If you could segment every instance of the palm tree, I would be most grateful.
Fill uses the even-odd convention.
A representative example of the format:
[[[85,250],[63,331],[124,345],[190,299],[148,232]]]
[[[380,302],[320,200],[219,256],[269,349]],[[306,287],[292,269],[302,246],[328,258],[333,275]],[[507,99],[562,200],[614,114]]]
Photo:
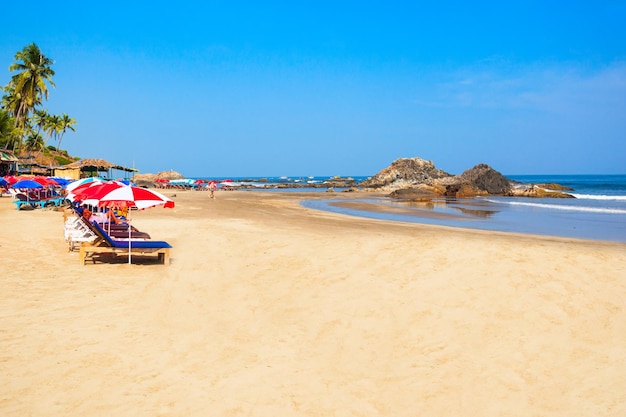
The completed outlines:
[[[15,127],[15,123],[13,119],[9,113],[1,108],[0,109],[0,148],[9,149],[13,150],[21,135],[22,130]]]
[[[25,127],[19,127],[15,119],[14,115],[17,111],[19,104],[15,94],[9,90],[7,85],[4,90],[8,92],[8,94],[2,97],[2,109],[4,114],[2,123],[6,123],[6,118],[10,118],[11,124],[2,127],[2,133],[0,137],[4,143],[4,148],[16,151],[19,149],[23,137],[26,130]]]
[[[9,93],[9,100],[12,105],[9,108],[15,119],[15,123],[16,127],[24,128],[29,115],[35,107],[41,104],[43,98],[48,99],[48,84],[54,87],[55,85],[52,79],[55,73],[51,68],[53,61],[42,54],[38,46],[34,43],[24,47],[23,50],[16,53],[15,57],[16,62],[10,65],[9,72],[15,72],[5,90]]]
[[[27,150],[37,151],[41,152],[45,146],[45,141],[41,133],[32,131],[28,135],[24,145]]]
[[[56,139],[60,130],[61,122],[61,116],[55,115],[50,115],[48,114],[44,122],[44,129],[47,137]]]
[[[58,130],[57,129],[58,141],[58,148],[57,146],[58,151],[61,151],[61,142],[64,135],[67,130],[72,130],[74,133],[75,131],[74,125],[77,123],[75,119],[70,117],[66,113],[62,113],[62,115],[57,126]]]
[[[35,110],[33,114],[32,119],[33,124],[37,127],[38,132],[40,132],[44,131],[46,123],[47,118],[49,117],[49,113],[44,109],[37,109],[39,110]]]

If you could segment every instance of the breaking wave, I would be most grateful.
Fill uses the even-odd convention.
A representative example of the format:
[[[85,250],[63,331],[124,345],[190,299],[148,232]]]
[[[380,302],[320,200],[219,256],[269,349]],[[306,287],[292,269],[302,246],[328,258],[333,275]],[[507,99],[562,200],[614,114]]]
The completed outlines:
[[[594,213],[617,214],[626,214],[626,209],[618,208],[594,207],[575,205],[552,204],[533,202],[509,201],[486,199],[489,202],[497,204],[507,204],[513,206],[534,207],[544,209],[568,211],[581,212]],[[592,196],[595,197],[606,197],[604,196]],[[600,198],[596,198],[594,199],[603,200]],[[621,201],[624,198],[620,198]]]

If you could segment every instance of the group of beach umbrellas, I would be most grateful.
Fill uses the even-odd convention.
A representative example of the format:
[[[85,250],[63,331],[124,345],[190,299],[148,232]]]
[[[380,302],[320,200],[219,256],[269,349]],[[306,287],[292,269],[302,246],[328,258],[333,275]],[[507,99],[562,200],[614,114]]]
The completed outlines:
[[[167,208],[173,208],[175,204],[172,200],[155,191],[118,181],[105,181],[100,179],[84,180],[83,182],[71,187],[66,198],[79,203],[106,208],[132,208],[140,210],[160,206]],[[131,247],[132,247],[130,218],[127,219],[129,235],[128,243],[129,247],[128,256],[128,263],[131,264]]]
[[[158,206],[162,206],[166,208],[174,208],[174,202],[160,193],[146,188],[138,187],[132,184],[121,181],[107,181],[96,179],[85,181],[76,185],[66,186],[67,198],[72,201],[93,206],[109,208],[134,208],[140,210]]]
[[[69,181],[65,179],[56,177],[34,176],[35,177],[15,176],[6,176],[4,177],[0,177],[0,186],[6,186],[17,189],[28,189],[50,187],[62,187],[68,185]]]
[[[70,182],[66,180],[49,177],[20,178],[16,177],[0,177],[10,188],[23,189],[42,188],[48,186],[62,186],[65,190],[67,199],[74,203],[85,204],[93,207],[110,208],[127,208],[139,210],[161,206],[167,208],[173,208],[175,204],[171,199],[155,191],[137,186],[129,181],[108,181],[98,177],[92,177]],[[130,219],[127,219],[129,231],[129,263],[131,263],[131,243],[130,236],[131,232]]]
[[[55,187],[62,187],[70,183],[66,179],[54,177],[36,176],[13,176],[9,175],[4,177],[0,177],[0,187],[10,188],[18,190],[31,190],[35,189],[38,190],[45,189],[44,192]]]
[[[114,207],[119,208],[123,207],[134,208],[140,210],[155,206],[174,207],[174,202],[158,192],[136,186],[128,180],[116,181],[108,181],[98,177],[91,177],[71,182],[62,178],[38,176],[32,177],[0,176],[0,186],[18,189],[39,189],[47,187],[57,187],[64,188],[68,199],[73,202],[79,202],[93,206],[104,207]]]

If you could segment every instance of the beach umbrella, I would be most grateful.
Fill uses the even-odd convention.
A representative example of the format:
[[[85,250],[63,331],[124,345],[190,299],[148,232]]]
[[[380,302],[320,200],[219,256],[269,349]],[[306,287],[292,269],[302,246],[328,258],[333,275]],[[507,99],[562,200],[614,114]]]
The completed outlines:
[[[73,201],[80,201],[86,204],[94,206],[98,204],[100,198],[112,190],[126,185],[118,181],[107,181],[103,182],[99,181],[92,181],[94,182],[87,183],[75,188],[67,197]]]
[[[101,182],[106,181],[102,178],[98,177],[87,177],[89,178],[85,178],[78,180],[77,180],[71,183],[66,186],[66,190],[68,193],[73,192],[74,189],[83,184],[92,182],[93,181],[99,181]]]
[[[39,188],[43,188],[43,186],[39,183],[33,180],[29,179],[23,179],[16,182],[11,185],[11,188],[20,189],[28,189]]]
[[[101,181],[98,180],[83,184],[77,187],[71,192],[68,194],[67,198],[71,201],[83,201],[84,204],[97,205],[100,196],[104,195],[104,191],[109,191],[120,186],[126,186],[122,182],[113,180],[109,181]],[[95,202],[90,200],[96,200]]]
[[[50,178],[39,176],[37,177],[35,177],[31,180],[35,181],[44,186],[54,186],[59,185],[56,181]]]
[[[32,180],[37,182],[43,186],[44,186],[45,190],[44,191],[44,196],[48,197],[48,194],[53,187],[58,186],[57,182],[47,177],[39,176],[35,176],[37,177],[32,178]]]
[[[0,186],[5,186],[9,184],[9,182],[2,177],[0,177]]]
[[[149,189],[135,186],[122,186],[113,189],[105,195],[99,198],[98,206],[103,207],[122,207],[135,208],[141,210],[152,207],[161,206],[168,208],[173,208],[175,204],[172,200],[160,193]]]
[[[155,191],[135,186],[130,186],[122,185],[112,190],[99,198],[98,207],[119,208],[121,207],[134,208],[141,210],[153,207],[161,206],[167,208],[173,208],[175,205],[174,201]],[[128,227],[129,237],[128,242],[129,246],[128,257],[128,263],[131,264],[131,252],[132,246],[131,235],[130,212],[129,210]]]
[[[50,179],[54,180],[59,185],[63,187],[64,187],[69,184],[70,184],[70,181],[64,178],[58,177],[50,177]]]
[[[10,188],[19,189],[40,189],[44,187],[39,183],[35,181],[28,179],[24,179],[16,182],[11,185]],[[27,201],[29,201],[30,197],[29,193],[26,193]]]
[[[125,184],[119,181],[107,181],[103,182],[93,181],[92,182],[84,184],[74,189],[74,193],[68,194],[68,199],[74,202],[79,202],[84,205],[95,206],[99,205],[100,198],[117,188],[126,186]],[[110,220],[108,223],[108,230],[110,233]]]
[[[10,184],[12,184],[18,181],[18,180],[15,176],[9,175],[7,176],[5,176],[4,179]]]

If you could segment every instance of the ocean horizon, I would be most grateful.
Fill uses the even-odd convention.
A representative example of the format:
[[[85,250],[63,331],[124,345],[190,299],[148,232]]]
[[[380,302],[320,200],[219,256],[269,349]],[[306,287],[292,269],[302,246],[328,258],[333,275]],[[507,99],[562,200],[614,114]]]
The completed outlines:
[[[301,203],[304,207],[361,217],[385,220],[428,224],[484,230],[618,242],[626,242],[626,175],[597,175],[505,175],[508,179],[528,184],[556,183],[573,189],[567,192],[575,197],[571,199],[512,197],[481,197],[464,199],[448,198],[435,199],[428,204],[402,201],[389,198],[363,198],[358,201],[378,204],[384,210],[374,211],[343,207],[336,204],[337,200],[332,198],[332,194],[323,199],[304,199]],[[283,176],[277,177],[205,178],[199,179],[229,180],[231,184],[250,189],[273,191],[326,192],[326,188],[314,188],[335,177],[321,176],[292,177]],[[355,187],[370,176],[341,176],[355,180]],[[312,188],[300,188],[308,184]],[[336,188],[335,192],[344,191]]]

